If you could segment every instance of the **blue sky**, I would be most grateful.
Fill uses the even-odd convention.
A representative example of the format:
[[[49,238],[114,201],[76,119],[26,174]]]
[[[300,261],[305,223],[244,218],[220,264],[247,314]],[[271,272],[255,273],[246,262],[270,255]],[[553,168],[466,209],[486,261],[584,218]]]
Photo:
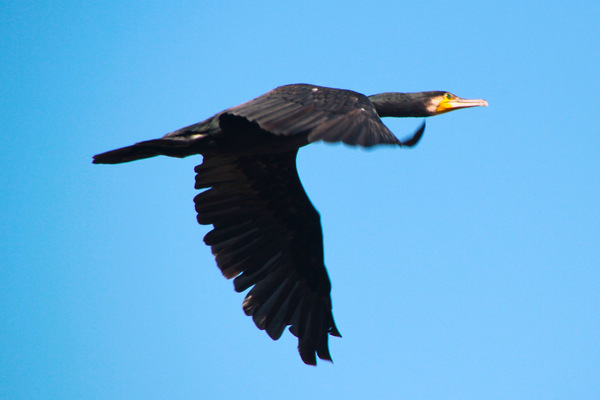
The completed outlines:
[[[245,399],[363,398],[418,399],[590,399],[600,394],[600,283],[599,92],[600,5],[594,1],[532,2],[261,2],[126,2],[122,3],[15,1],[0,4],[0,129],[4,145],[0,161],[0,311],[0,399],[171,399],[176,398]],[[157,158],[116,166],[91,165],[91,155],[165,134],[284,84],[300,82],[351,89],[361,92],[447,90],[466,98],[486,98],[491,107],[460,111],[429,119],[425,136],[417,148],[362,150],[339,145],[315,144],[301,150],[298,169],[306,191],[321,214],[325,239],[325,260],[333,285],[334,317],[344,338],[329,341],[335,364],[323,362],[315,368],[301,364],[291,333],[274,343],[241,312],[242,296],[222,277],[202,239],[209,229],[195,223],[193,167],[202,160]],[[413,131],[421,121],[385,119],[400,138]]]

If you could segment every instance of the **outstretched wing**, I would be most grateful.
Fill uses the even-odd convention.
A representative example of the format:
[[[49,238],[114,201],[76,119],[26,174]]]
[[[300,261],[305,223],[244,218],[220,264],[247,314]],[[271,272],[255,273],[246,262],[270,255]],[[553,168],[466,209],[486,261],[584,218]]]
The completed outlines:
[[[321,140],[328,142],[342,142],[349,145],[358,145],[366,147],[382,144],[402,144],[382,122],[374,107],[367,97],[351,90],[336,89],[305,84],[293,84],[279,87],[255,99],[224,111],[223,114],[231,114],[242,117],[259,124],[262,129],[276,135],[289,136],[307,133],[309,142]]]
[[[196,189],[209,189],[195,196],[198,223],[215,226],[203,239],[210,247],[225,278],[234,278],[235,291],[241,292],[253,286],[242,303],[245,313],[251,316],[259,329],[266,330],[270,337],[277,341],[287,325],[299,341],[299,351],[304,363],[316,365],[316,354],[322,359],[331,360],[328,347],[328,335],[340,336],[333,319],[330,294],[331,286],[323,261],[323,246],[320,218],[303,189],[295,165],[297,150],[287,153],[241,156],[205,156],[203,163],[196,168]]]

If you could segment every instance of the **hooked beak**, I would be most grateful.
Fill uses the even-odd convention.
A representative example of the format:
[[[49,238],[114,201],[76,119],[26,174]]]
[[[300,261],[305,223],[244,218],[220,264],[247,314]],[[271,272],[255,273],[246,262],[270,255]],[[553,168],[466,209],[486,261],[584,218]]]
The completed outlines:
[[[488,106],[487,100],[479,99],[465,99],[457,97],[453,97],[452,99],[443,98],[443,99],[438,105],[436,109],[437,114],[452,111],[457,109],[484,106]]]

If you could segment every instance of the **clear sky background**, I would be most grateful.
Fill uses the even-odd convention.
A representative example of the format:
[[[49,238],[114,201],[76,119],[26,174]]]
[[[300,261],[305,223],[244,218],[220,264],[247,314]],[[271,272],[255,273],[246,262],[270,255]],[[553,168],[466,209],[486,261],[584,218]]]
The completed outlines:
[[[4,1],[0,5],[0,186],[0,399],[593,399],[600,393],[600,112],[600,3],[595,1],[316,2],[217,1],[149,2]],[[304,365],[296,352],[296,339],[288,331],[275,343],[241,312],[242,298],[221,275],[203,238],[210,228],[195,223],[193,168],[202,158],[157,158],[115,166],[91,165],[92,154],[160,136],[248,100],[282,84],[301,82],[351,89],[361,92],[446,90],[466,98],[486,98],[490,107],[458,111],[429,119],[425,135],[417,148],[363,150],[340,145],[314,144],[300,151],[299,171],[306,190],[322,216],[326,263],[333,285],[334,316],[343,337],[329,340],[334,363],[321,362],[316,368]],[[399,138],[411,133],[421,120],[385,120]]]

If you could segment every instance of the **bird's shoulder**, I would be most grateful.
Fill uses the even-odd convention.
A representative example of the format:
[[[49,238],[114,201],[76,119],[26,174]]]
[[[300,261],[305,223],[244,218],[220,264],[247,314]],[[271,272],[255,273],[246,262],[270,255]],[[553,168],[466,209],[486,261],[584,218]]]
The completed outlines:
[[[303,105],[314,105],[317,110],[325,110],[334,113],[338,113],[342,114],[357,108],[370,108],[372,105],[368,97],[360,93],[350,90],[326,87],[309,84],[292,84],[279,87],[263,95],[265,100],[269,99],[298,104]]]
[[[224,111],[224,113],[237,115],[257,120],[270,119],[274,116],[282,117],[286,115],[299,114],[304,115],[309,113],[314,116],[328,114],[332,116],[347,114],[357,110],[368,111],[369,116],[377,116],[374,107],[366,95],[350,90],[332,88],[308,84],[291,84],[278,87],[252,100]]]

